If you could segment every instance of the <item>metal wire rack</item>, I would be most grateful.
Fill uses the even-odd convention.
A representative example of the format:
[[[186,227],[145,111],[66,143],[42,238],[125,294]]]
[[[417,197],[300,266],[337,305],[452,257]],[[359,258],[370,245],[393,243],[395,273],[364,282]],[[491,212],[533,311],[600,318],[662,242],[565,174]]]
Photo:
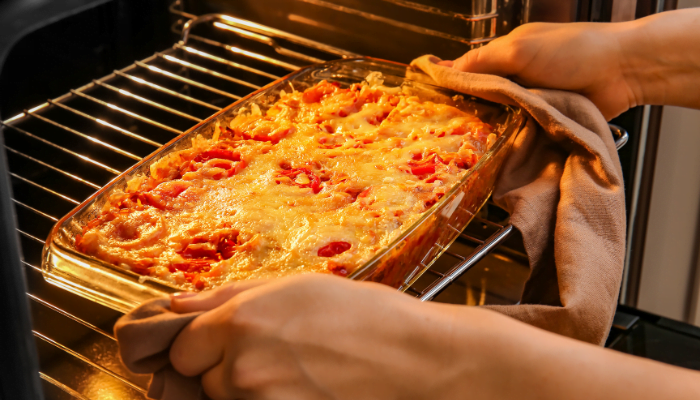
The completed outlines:
[[[118,361],[116,342],[111,332],[119,313],[44,282],[39,265],[44,239],[57,219],[128,167],[166,142],[229,103],[305,64],[356,55],[350,52],[232,17],[218,16],[201,18],[184,25],[183,40],[168,49],[51,100],[2,122],[12,181],[27,278],[42,380],[47,398],[95,399],[104,397],[146,399],[147,378],[126,371]],[[490,227],[487,235],[461,233],[460,240],[476,246],[471,254],[449,248],[443,257],[451,266],[442,272],[432,269],[406,291],[424,300],[431,300],[511,234],[513,227],[506,222],[495,222],[486,218],[476,218],[474,224]]]

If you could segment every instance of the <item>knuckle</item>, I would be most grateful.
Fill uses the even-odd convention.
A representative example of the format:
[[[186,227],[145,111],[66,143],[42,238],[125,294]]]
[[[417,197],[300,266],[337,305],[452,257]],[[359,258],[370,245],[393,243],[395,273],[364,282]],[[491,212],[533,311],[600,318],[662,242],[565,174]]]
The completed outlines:
[[[255,392],[267,386],[266,384],[268,381],[262,372],[254,369],[246,362],[243,359],[239,358],[232,364],[230,379],[231,385],[236,389],[247,392]]]
[[[178,344],[177,340],[171,347],[169,353],[169,358],[172,365],[175,370],[183,375],[187,376],[191,375],[189,367],[190,364],[186,361],[189,359],[188,351],[187,353],[186,348]]]
[[[508,36],[515,36],[532,34],[541,32],[549,29],[554,25],[550,23],[538,22],[533,22],[531,23],[524,24],[515,28]]]
[[[453,68],[462,71],[469,71],[471,66],[477,61],[478,55],[481,49],[477,48],[479,49],[474,49],[469,51],[462,56],[455,60],[454,63]]]
[[[238,335],[254,334],[259,330],[260,314],[257,305],[254,301],[234,301],[229,311],[229,314],[226,322],[230,331]]]
[[[517,74],[523,69],[532,58],[534,51],[533,41],[529,38],[525,37],[523,38],[513,38],[503,50],[502,54],[504,65],[508,67],[509,74]]]
[[[222,379],[214,373],[206,373],[202,376],[201,381],[202,387],[207,397],[213,400],[225,399],[229,399],[230,397],[228,394],[229,388],[226,382],[222,382]]]

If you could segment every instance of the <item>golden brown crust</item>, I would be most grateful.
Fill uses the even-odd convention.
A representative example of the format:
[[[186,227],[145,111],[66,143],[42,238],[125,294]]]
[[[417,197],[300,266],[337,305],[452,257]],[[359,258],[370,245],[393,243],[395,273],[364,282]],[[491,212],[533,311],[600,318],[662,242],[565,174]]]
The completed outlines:
[[[497,137],[490,126],[453,106],[431,103],[393,89],[356,84],[346,89],[324,81],[302,92],[281,93],[280,98],[264,115],[255,107],[220,128],[212,139],[195,138],[191,148],[166,155],[150,167],[150,175],[130,181],[125,191],[113,193],[102,214],[88,223],[76,240],[78,250],[119,266],[194,290],[219,285],[229,280],[275,277],[314,271],[348,275],[388,244],[442,197],[484,153]]]

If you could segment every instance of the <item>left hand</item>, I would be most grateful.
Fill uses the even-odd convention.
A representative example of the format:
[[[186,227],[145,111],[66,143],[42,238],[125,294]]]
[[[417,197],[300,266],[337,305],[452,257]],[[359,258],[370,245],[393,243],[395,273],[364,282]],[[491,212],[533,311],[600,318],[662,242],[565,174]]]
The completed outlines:
[[[431,322],[439,313],[424,313],[419,311],[429,306],[384,285],[351,281],[336,277],[313,274],[266,282],[242,282],[185,298],[173,297],[171,309],[180,313],[209,310],[197,318],[179,334],[171,348],[170,356],[174,369],[187,376],[202,375],[202,384],[207,395],[216,400],[233,399],[354,399],[430,398],[446,365],[435,356],[444,353],[431,347],[445,345],[421,336],[426,329],[441,335],[444,323]]]
[[[700,382],[697,372],[634,357],[546,332],[488,310],[471,307],[424,303],[378,284],[352,281],[329,275],[312,274],[265,282],[241,282],[186,298],[174,298],[170,307],[176,312],[208,311],[198,317],[180,333],[171,347],[170,358],[175,369],[186,376],[201,375],[205,393],[215,400],[236,399],[314,400],[319,399],[360,400],[412,399],[449,400],[467,398],[477,400],[508,399],[530,400],[647,399],[699,399]]]

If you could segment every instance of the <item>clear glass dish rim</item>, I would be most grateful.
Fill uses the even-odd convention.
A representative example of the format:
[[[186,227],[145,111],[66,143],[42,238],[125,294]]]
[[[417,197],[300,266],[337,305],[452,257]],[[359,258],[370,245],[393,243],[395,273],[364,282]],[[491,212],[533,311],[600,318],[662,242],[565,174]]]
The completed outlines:
[[[139,280],[145,279],[150,285],[161,288],[164,292],[183,291],[182,287],[148,276],[141,275],[91,256],[86,255],[72,248],[63,245],[56,239],[62,226],[85,208],[90,206],[95,200],[105,192],[111,190],[113,185],[155,157],[159,156],[166,148],[195,133],[233,108],[238,106],[284,82],[292,81],[297,77],[313,70],[321,70],[338,64],[356,62],[367,62],[384,64],[389,67],[410,68],[407,64],[371,57],[353,57],[307,66],[278,79],[245,96],[220,110],[169,141],[126,170],[119,174],[64,216],[53,226],[42,251],[42,272],[51,276],[51,266],[47,256],[52,245],[85,263],[105,267],[119,274],[125,274]],[[497,103],[471,96],[467,96],[478,101],[496,105],[505,109],[508,115],[506,126],[498,140],[478,162],[435,204],[416,221],[389,244],[380,250],[369,260],[350,274],[347,278],[357,280],[369,275],[373,266],[387,254],[420,227],[433,215],[441,210],[451,201],[453,196],[475,172],[479,171],[489,158],[501,151],[511,137],[519,132],[524,121],[521,108],[511,105]],[[460,94],[450,89],[403,77],[403,81],[414,82],[424,86],[433,88],[437,91],[448,91]],[[465,228],[466,226],[454,227],[461,231]]]

